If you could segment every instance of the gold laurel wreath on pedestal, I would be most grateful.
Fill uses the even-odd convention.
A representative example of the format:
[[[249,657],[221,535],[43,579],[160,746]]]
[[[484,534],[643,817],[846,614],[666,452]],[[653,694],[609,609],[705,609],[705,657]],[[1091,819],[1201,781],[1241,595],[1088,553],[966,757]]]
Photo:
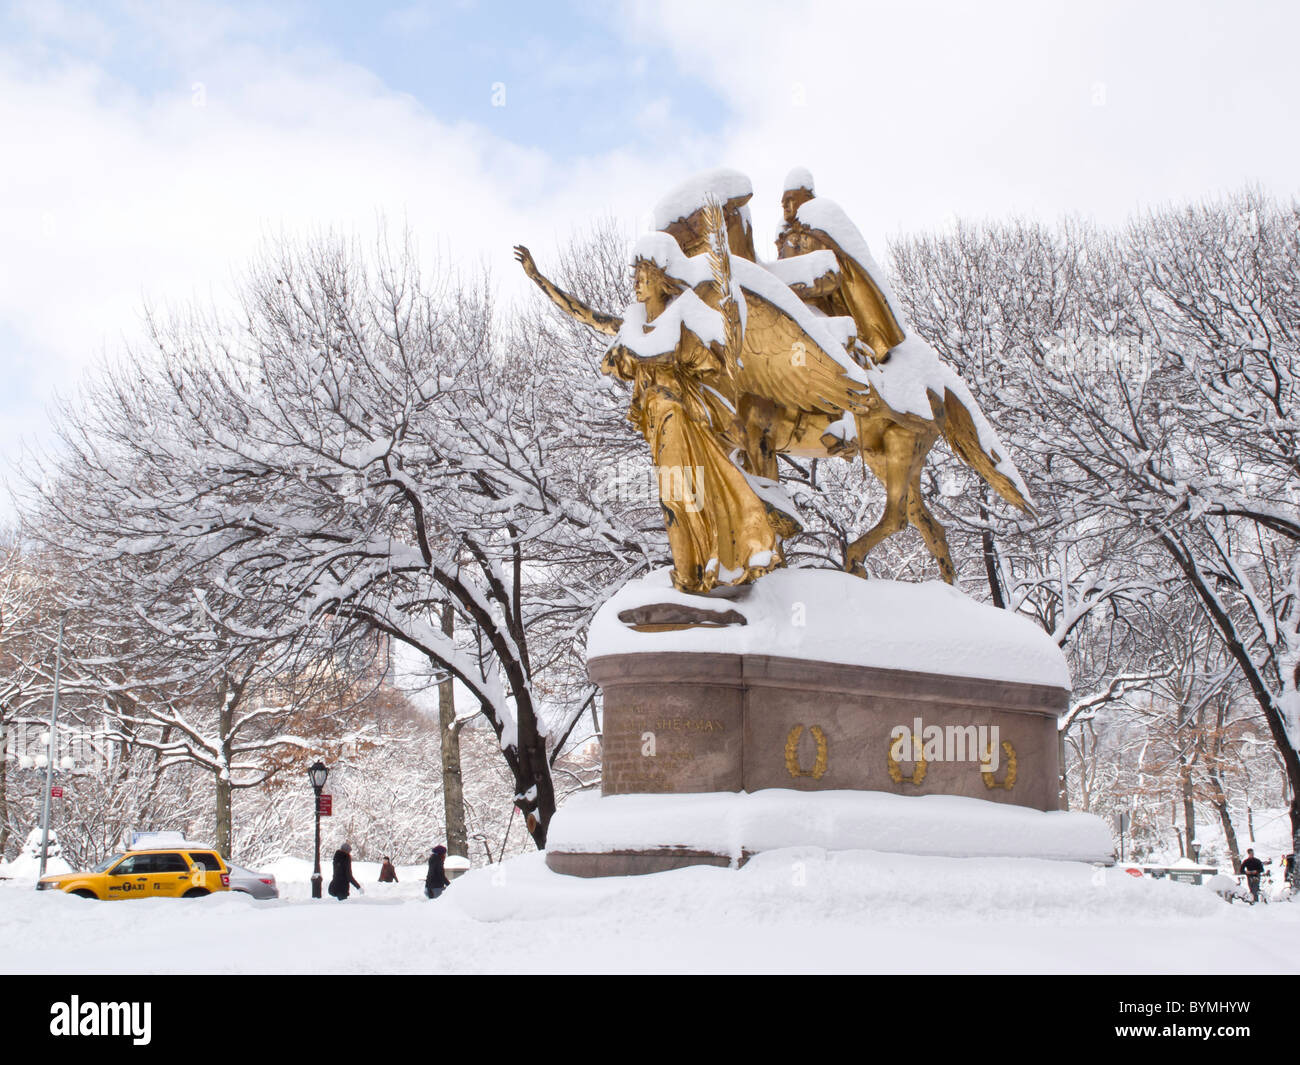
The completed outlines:
[[[1005,790],[1011,790],[1014,786],[1017,774],[1017,759],[1015,749],[1009,741],[1003,741],[1001,746],[1007,758],[1007,769],[1002,783],[996,780],[994,773],[982,771],[981,775],[987,789],[1001,788]]]
[[[924,747],[919,737],[912,735],[913,750],[916,755],[913,771],[910,776],[904,776],[899,762],[894,759],[891,743],[886,749],[888,769],[891,780],[897,784],[907,783],[914,785],[920,785],[924,779],[928,768],[928,764],[924,757]]]
[[[812,770],[805,770],[801,767],[798,756],[798,746],[804,727],[796,723],[791,729],[787,737],[785,748],[785,761],[787,770],[792,778],[809,777],[815,780],[820,779],[825,774],[828,763],[828,740],[820,726],[812,725],[810,733],[816,744],[816,757]]]

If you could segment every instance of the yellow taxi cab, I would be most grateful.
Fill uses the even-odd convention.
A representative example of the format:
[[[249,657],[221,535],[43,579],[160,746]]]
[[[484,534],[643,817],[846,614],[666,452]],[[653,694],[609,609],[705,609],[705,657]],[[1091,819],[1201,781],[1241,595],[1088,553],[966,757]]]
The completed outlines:
[[[37,890],[59,890],[82,897],[105,900],[163,897],[178,898],[194,898],[229,890],[230,870],[214,849],[191,845],[187,846],[132,849],[106,859],[89,872],[71,873],[44,877],[37,883]]]

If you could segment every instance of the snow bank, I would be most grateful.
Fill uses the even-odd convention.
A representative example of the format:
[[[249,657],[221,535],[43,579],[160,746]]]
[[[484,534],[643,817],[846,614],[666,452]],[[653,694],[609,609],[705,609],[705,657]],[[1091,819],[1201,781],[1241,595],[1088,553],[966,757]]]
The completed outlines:
[[[598,796],[588,794],[573,796],[556,814],[547,836],[550,851],[584,853],[672,846],[723,854],[737,860],[742,854],[808,845],[830,851],[863,850],[954,857],[1023,857],[1092,862],[1111,862],[1114,848],[1108,825],[1093,815],[1074,812],[1045,812],[958,796],[903,796],[880,792],[848,791],[805,792],[775,788],[751,793],[726,793]]]
[[[1070,677],[1065,657],[1050,636],[1025,617],[978,602],[943,582],[912,583],[861,579],[836,570],[782,569],[763,577],[738,599],[716,599],[673,590],[668,568],[624,585],[598,612],[590,628],[587,649],[588,659],[615,654],[656,652],[719,653],[763,655],[1070,688]],[[664,632],[637,632],[619,620],[620,611],[657,603],[680,603],[696,609],[736,610],[747,618],[744,626]]]
[[[1081,863],[1007,858],[944,858],[862,851],[832,852],[806,847],[761,853],[740,870],[698,867],[649,876],[587,880],[552,873],[537,853],[467,873],[437,901],[425,900],[417,884],[375,885],[346,902],[293,898],[264,902],[226,893],[196,900],[146,899],[108,905],[0,882],[0,972],[120,973],[126,955],[132,972],[189,973],[199,958],[206,973],[320,973],[927,972],[999,973],[1240,972],[1245,957],[1254,973],[1294,973],[1300,950],[1300,906],[1230,907],[1204,888],[1130,876]]]
[[[40,871],[39,857],[24,852],[10,862],[0,862],[0,877],[30,884],[35,884],[39,877]],[[47,857],[46,876],[58,875],[75,871],[61,856],[51,855]]]
[[[40,862],[42,833],[40,827],[30,830],[20,853],[10,862],[0,861],[0,878],[17,882],[34,885],[40,875]],[[46,856],[46,875],[57,875],[74,871],[63,857],[56,830],[50,828]]]

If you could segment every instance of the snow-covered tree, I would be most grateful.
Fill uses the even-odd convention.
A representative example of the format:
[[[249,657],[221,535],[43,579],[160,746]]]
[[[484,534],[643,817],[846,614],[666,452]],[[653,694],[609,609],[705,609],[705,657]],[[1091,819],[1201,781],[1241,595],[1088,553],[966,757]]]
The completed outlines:
[[[575,648],[593,608],[626,578],[650,566],[655,552],[602,489],[606,447],[586,430],[615,420],[619,403],[578,350],[550,346],[543,334],[499,328],[483,283],[424,282],[409,247],[369,262],[356,248],[326,240],[315,245],[281,249],[249,278],[237,322],[195,315],[149,318],[149,346],[108,378],[87,414],[68,411],[63,427],[64,459],[42,475],[45,509],[55,511],[84,570],[120,573],[136,590],[130,608],[163,639],[207,633],[222,646],[223,664],[254,650],[342,643],[366,631],[410,646],[465,687],[496,734],[515,783],[514,799],[539,846],[556,801],[549,768],[564,738],[589,704],[590,686],[577,674]],[[440,622],[447,604],[460,621],[450,636]]]
[[[932,342],[1002,401],[990,414],[1038,498],[1041,526],[1027,531],[1033,550],[1016,551],[1020,529],[950,507],[961,525],[981,533],[990,587],[996,600],[1038,566],[1058,615],[1066,623],[1094,598],[1140,604],[1174,584],[1194,596],[1235,664],[1270,731],[1291,783],[1293,831],[1300,846],[1297,671],[1300,667],[1300,488],[1296,442],[1297,338],[1300,320],[1294,265],[1300,255],[1297,207],[1249,192],[1218,203],[1155,214],[1111,235],[1076,223],[1056,230],[1027,225],[960,227],[956,234],[905,242],[896,257],[905,301]],[[1050,570],[1064,542],[1065,557],[1059,593],[1052,593]],[[1050,533],[1053,549],[1041,550],[1040,533]],[[1139,660],[1122,672],[1148,672]]]

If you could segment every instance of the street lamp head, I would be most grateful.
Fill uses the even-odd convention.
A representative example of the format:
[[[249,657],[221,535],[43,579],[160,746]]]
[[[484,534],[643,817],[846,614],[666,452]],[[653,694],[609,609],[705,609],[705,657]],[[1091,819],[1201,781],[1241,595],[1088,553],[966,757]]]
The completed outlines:
[[[309,768],[309,778],[312,786],[315,791],[320,792],[325,785],[328,775],[328,769],[321,761],[317,761]]]

